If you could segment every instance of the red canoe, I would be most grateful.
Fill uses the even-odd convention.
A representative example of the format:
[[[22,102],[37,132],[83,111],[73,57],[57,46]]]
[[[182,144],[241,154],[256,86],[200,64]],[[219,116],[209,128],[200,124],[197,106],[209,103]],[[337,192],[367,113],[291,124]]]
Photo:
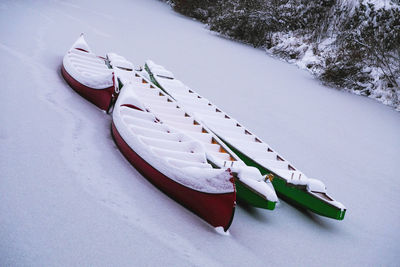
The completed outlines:
[[[172,198],[196,214],[214,227],[222,227],[226,231],[232,223],[236,202],[236,193],[232,175],[229,169],[214,169],[207,161],[204,147],[192,138],[169,127],[157,118],[150,112],[135,98],[129,86],[148,86],[135,81],[124,87],[119,96],[113,111],[113,117],[112,132],[115,142],[122,153],[137,170],[152,183]]]
[[[113,74],[113,70],[107,67],[105,59],[94,54],[84,39],[83,35],[81,35],[64,57],[61,69],[62,75],[68,84],[77,92],[86,99],[94,104],[103,110],[108,110],[112,101],[115,96],[114,89]]]

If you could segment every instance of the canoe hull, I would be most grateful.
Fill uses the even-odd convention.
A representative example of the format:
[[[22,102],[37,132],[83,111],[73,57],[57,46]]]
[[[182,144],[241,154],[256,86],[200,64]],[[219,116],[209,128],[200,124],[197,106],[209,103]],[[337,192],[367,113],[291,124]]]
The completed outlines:
[[[68,73],[62,64],[61,71],[62,75],[67,83],[79,94],[86,99],[101,109],[107,111],[109,108],[113,95],[114,91],[114,87],[112,86],[102,89],[94,89],[84,85],[76,80]]]
[[[147,179],[162,191],[175,200],[196,214],[214,227],[223,227],[225,231],[229,228],[232,222],[235,210],[236,196],[235,192],[215,194],[201,192],[184,186],[172,180],[157,170],[140,157],[136,152],[132,150],[129,146],[123,139],[116,128],[113,122],[112,125],[112,134],[115,142],[122,153],[129,162]]]
[[[263,196],[259,194],[238,179],[235,179],[235,184],[237,192],[237,197],[239,201],[242,201],[254,207],[259,208],[271,210],[274,210],[277,202],[269,201]]]
[[[288,202],[296,206],[307,209],[319,215],[331,218],[338,220],[343,220],[346,212],[346,210],[343,210],[324,201],[318,197],[310,193],[303,189],[298,188],[295,186],[291,186],[282,178],[278,176],[263,166],[259,164],[227,142],[221,138],[236,155],[244,161],[246,165],[252,166],[258,168],[262,175],[273,173],[275,177],[272,182],[278,196]]]
[[[346,210],[342,210],[330,204],[320,200],[320,199],[305,191],[292,186],[289,186],[284,179],[278,177],[274,177],[273,184],[275,189],[279,197],[292,204],[299,207],[307,209],[315,213],[320,215],[338,220],[343,220],[346,212]],[[266,168],[264,173],[270,173]]]

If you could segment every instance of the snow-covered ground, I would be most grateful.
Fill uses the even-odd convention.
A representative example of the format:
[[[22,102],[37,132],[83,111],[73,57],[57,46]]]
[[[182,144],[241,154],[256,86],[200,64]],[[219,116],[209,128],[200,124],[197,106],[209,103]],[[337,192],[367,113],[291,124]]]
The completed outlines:
[[[174,13],[166,4],[155,0],[115,1],[4,1],[0,2],[1,109],[0,123],[0,266],[131,266],[150,265],[173,266],[240,266],[365,266],[394,266],[400,263],[400,177],[397,172],[400,152],[400,113],[373,100],[322,86],[307,73],[294,66],[268,57],[263,51],[215,36],[198,23]],[[331,194],[349,208],[344,221],[335,221],[299,210],[282,201],[274,211],[259,210],[243,205],[238,206],[229,236],[220,235],[193,214],[160,192],[132,168],[116,148],[110,133],[110,117],[79,96],[65,83],[60,74],[61,58],[81,32],[85,32],[87,40],[95,52],[103,54],[112,50],[139,64],[150,58],[170,69],[180,79],[244,124],[309,176],[324,180]]]

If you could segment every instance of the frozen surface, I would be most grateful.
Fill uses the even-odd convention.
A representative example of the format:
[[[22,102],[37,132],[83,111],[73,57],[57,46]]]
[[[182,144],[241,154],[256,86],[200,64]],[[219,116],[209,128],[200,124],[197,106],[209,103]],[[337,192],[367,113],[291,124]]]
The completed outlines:
[[[372,100],[321,86],[309,74],[283,62],[267,57],[263,51],[214,36],[201,25],[175,13],[166,5],[156,0],[100,1],[9,1],[0,2],[0,35],[2,111],[0,118],[0,265],[59,266],[141,266],[145,265],[182,266],[198,265],[203,266],[267,266],[396,266],[400,261],[400,182],[397,170],[400,148],[400,113]],[[116,148],[110,136],[110,117],[76,94],[61,78],[60,69],[63,56],[82,31],[95,53],[104,54],[112,50],[133,62],[143,62],[149,58],[166,66],[186,83],[244,124],[303,171],[313,177],[320,177],[328,186],[328,191],[349,209],[344,221],[338,222],[301,211],[283,202],[273,212],[238,205],[229,236],[220,235],[196,216],[160,192],[132,168]]]

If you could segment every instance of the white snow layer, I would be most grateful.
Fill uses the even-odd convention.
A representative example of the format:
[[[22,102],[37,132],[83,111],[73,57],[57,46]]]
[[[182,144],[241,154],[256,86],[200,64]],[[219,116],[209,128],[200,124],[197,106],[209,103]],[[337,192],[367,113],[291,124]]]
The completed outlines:
[[[174,77],[173,73],[167,70],[162,66],[156,64],[152,61],[151,60],[147,60],[146,63],[148,67],[158,75],[165,78],[174,79]]]
[[[110,52],[112,53],[107,53],[107,55],[106,56],[110,63],[113,67],[121,68],[129,70],[133,70],[134,67],[132,63],[127,60],[123,57],[115,53]]]
[[[141,111],[124,106],[124,104],[132,104],[138,107],[143,106],[137,103],[137,97],[132,89],[136,85],[128,84],[122,90],[115,105],[113,113],[113,121],[119,133],[132,150],[153,167],[171,179],[185,186],[198,191],[209,193],[220,193],[233,192],[233,185],[229,180],[232,176],[225,169],[213,169],[211,165],[207,163],[205,152],[201,144],[188,136],[167,126],[163,122],[158,120],[151,112]]]
[[[399,261],[400,217],[400,182],[397,168],[400,151],[400,116],[398,112],[371,99],[363,98],[322,86],[307,73],[294,66],[266,56],[264,51],[215,36],[198,23],[177,14],[161,1],[152,0],[112,1],[37,1],[7,1],[0,1],[0,42],[2,93],[2,112],[0,116],[0,265],[8,266],[240,266],[397,266]],[[238,204],[229,237],[218,235],[209,225],[162,193],[139,174],[123,157],[112,140],[110,132],[111,117],[75,93],[61,77],[60,68],[63,56],[82,31],[93,51],[102,56],[111,50],[138,64],[149,58],[162,63],[202,95],[209,97],[219,107],[251,129],[304,172],[323,179],[334,197],[346,205],[348,212],[343,221],[336,221],[299,210],[282,201],[273,212]]]
[[[88,45],[84,39],[82,34],[78,39],[72,46],[68,52],[64,55],[63,64],[65,69],[74,79],[83,84],[93,89],[102,89],[107,88],[113,85],[113,75],[112,70],[107,67],[105,63],[105,60],[99,57],[91,51]],[[87,51],[78,50],[83,49]]]

